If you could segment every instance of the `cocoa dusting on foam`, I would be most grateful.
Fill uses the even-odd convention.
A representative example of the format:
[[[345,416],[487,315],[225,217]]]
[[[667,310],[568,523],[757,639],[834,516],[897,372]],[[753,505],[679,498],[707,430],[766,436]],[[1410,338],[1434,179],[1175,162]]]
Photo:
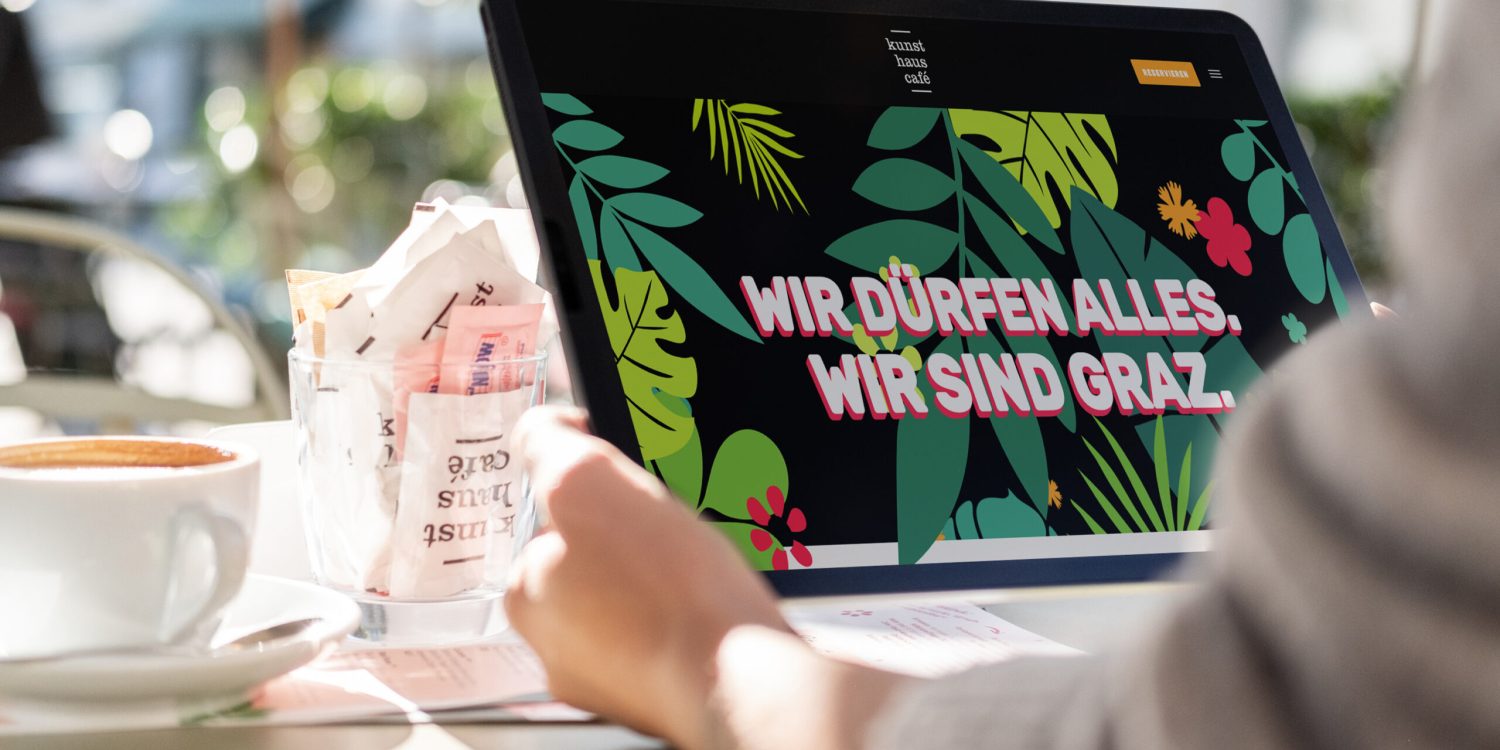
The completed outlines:
[[[88,472],[91,477],[102,471],[124,471],[138,478],[140,470],[159,470],[188,468],[215,465],[235,460],[236,454],[210,445],[163,441],[111,439],[89,439],[83,440],[42,442],[0,447],[0,467],[55,472]]]

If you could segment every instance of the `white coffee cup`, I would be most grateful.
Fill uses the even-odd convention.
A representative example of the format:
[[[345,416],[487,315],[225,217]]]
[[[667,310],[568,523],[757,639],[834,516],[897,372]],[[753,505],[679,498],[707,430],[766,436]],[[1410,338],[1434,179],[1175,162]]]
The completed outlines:
[[[172,644],[205,645],[217,627],[223,609],[237,595],[245,576],[258,503],[258,458],[252,449],[228,443],[162,438],[87,438],[48,439],[0,447],[0,658],[58,654],[85,650]]]

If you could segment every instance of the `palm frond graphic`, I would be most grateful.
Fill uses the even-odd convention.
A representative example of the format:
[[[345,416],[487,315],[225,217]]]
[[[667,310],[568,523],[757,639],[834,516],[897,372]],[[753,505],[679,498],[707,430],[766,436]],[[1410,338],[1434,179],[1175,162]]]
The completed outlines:
[[[763,105],[748,103],[731,104],[722,99],[694,99],[693,131],[697,133],[706,121],[710,147],[709,160],[722,159],[726,176],[730,171],[731,151],[736,177],[742,186],[748,173],[757,198],[761,198],[762,188],[778,211],[783,205],[794,211],[793,201],[807,214],[808,210],[777,156],[798,160],[805,157],[785,146],[782,141],[794,138],[794,134],[764,119],[781,115],[780,111]]]

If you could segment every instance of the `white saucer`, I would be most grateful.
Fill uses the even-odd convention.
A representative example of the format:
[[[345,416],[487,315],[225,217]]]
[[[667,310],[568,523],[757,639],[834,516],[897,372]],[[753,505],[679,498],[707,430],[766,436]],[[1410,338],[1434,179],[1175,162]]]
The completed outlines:
[[[162,699],[244,695],[253,688],[311,662],[333,648],[357,627],[360,615],[357,605],[341,594],[314,585],[281,578],[250,575],[241,592],[228,609],[216,640],[221,643],[278,623],[318,617],[321,621],[296,636],[262,645],[262,650],[237,651],[211,657],[144,655],[85,658],[35,664],[0,667],[0,695],[34,701],[55,702],[138,702]]]

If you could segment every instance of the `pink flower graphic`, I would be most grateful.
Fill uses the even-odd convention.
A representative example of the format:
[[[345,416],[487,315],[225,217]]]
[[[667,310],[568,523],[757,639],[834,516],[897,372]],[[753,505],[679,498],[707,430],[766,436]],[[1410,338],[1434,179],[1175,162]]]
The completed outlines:
[[[1219,267],[1229,266],[1240,276],[1249,276],[1252,272],[1252,263],[1248,255],[1252,242],[1248,230],[1242,225],[1235,223],[1232,211],[1226,202],[1219,198],[1211,198],[1206,206],[1208,210],[1200,213],[1196,227],[1199,233],[1208,240],[1207,249],[1210,259]]]
[[[787,530],[795,535],[806,530],[808,521],[800,507],[787,510],[783,491],[772,485],[765,490],[765,503],[754,497],[748,498],[746,506],[751,519],[760,527],[751,531],[750,538],[752,545],[758,550],[763,552],[772,547],[776,540],[768,529],[773,518],[783,519]],[[789,548],[791,557],[801,566],[808,567],[812,564],[812,553],[799,541],[794,540]],[[787,570],[789,566],[787,548],[783,547],[772,552],[772,564],[774,570]]]

